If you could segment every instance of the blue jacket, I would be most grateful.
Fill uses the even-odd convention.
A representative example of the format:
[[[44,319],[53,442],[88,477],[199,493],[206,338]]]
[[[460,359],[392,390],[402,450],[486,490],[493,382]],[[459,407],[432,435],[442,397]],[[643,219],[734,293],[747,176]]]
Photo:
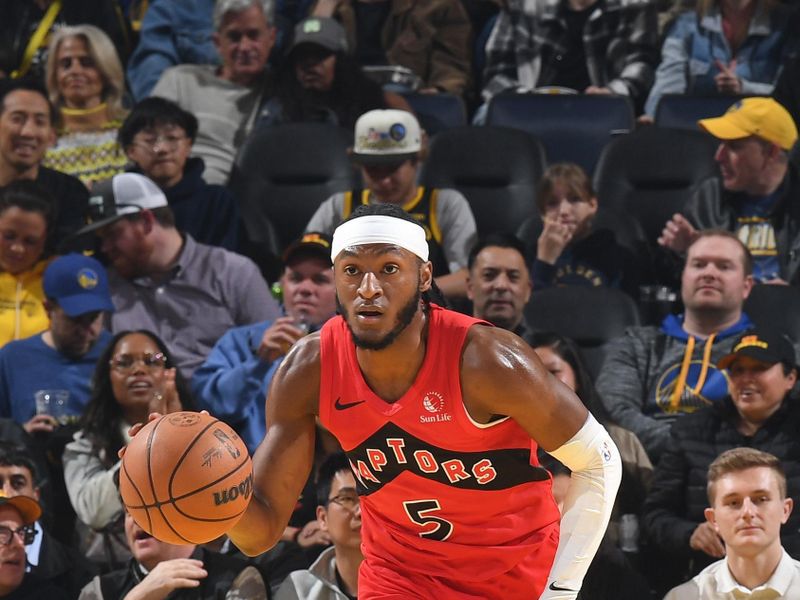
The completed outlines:
[[[163,191],[174,214],[177,229],[188,233],[197,241],[205,244],[217,246],[236,252],[238,248],[239,213],[236,199],[227,187],[205,183],[202,177],[205,166],[201,158],[193,157],[186,162],[182,179],[172,187]]]
[[[781,65],[797,49],[796,34],[789,31],[790,8],[780,5],[770,10],[760,0],[749,26],[747,37],[734,55],[722,31],[722,16],[715,6],[706,16],[699,18],[695,11],[684,12],[676,19],[663,44],[661,62],[656,72],[655,82],[648,97],[645,107],[646,114],[653,116],[662,95],[669,94],[718,95],[714,78],[720,72],[715,61],[728,65],[735,58],[737,62],[735,71],[741,82],[743,95],[770,95],[780,72]]]
[[[70,359],[44,343],[40,334],[8,343],[0,349],[0,417],[9,418],[23,425],[35,415],[34,395],[36,391],[46,389],[61,389],[69,391],[68,414],[80,417],[88,403],[90,395],[91,383],[99,356],[113,337],[106,331],[102,331],[97,341],[87,354],[77,360]]]
[[[143,20],[138,44],[128,62],[127,73],[129,85],[135,101],[148,97],[164,70],[170,67],[185,63],[200,64],[215,64],[219,62],[219,56],[212,42],[213,26],[211,22],[215,0],[152,0]]]
[[[191,382],[193,395],[201,409],[207,409],[212,415],[233,426],[245,442],[251,454],[264,437],[266,431],[265,418],[265,404],[267,389],[275,371],[282,361],[282,357],[271,363],[261,360],[255,352],[267,328],[272,325],[272,320],[231,329],[224,334],[213,347],[204,364],[194,372]]]

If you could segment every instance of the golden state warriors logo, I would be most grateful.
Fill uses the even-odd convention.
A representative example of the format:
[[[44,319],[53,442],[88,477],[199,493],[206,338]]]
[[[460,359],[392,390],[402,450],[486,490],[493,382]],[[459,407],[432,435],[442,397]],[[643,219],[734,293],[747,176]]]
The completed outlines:
[[[680,390],[677,403],[673,403],[673,398],[680,373],[681,364],[678,363],[667,369],[658,381],[655,392],[655,401],[658,408],[662,412],[671,414],[680,413],[690,413],[702,407],[710,405],[726,396],[728,392],[728,375],[724,370],[720,370],[712,365],[708,365],[705,374],[701,360],[690,362],[684,387]],[[701,376],[705,376],[700,389],[696,389]]]
[[[77,280],[80,287],[87,290],[93,289],[98,285],[99,279],[98,274],[94,270],[87,268],[82,268],[77,275]]]

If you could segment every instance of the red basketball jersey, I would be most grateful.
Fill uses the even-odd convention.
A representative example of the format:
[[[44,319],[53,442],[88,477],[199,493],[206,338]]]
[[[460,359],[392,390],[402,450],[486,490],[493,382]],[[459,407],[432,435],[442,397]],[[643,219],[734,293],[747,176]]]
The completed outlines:
[[[460,358],[468,329],[481,321],[431,305],[426,355],[413,385],[397,402],[387,403],[370,390],[361,373],[350,331],[341,316],[330,320],[321,331],[320,422],[336,436],[347,453],[360,490],[362,518],[362,546],[365,557],[359,576],[359,598],[539,598],[550,570],[558,541],[559,512],[553,500],[550,475],[537,463],[535,443],[516,422],[508,418],[484,426],[473,421],[463,406],[460,382]]]

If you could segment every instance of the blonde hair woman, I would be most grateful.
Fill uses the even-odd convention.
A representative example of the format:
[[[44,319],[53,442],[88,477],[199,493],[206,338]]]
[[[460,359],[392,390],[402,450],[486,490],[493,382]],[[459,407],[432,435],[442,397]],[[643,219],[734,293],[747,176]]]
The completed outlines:
[[[117,143],[117,131],[127,113],[123,106],[125,92],[123,68],[112,42],[103,31],[93,25],[63,26],[51,38],[45,72],[49,98],[57,110],[58,124],[58,138],[55,146],[49,150],[45,158],[45,165],[80,178],[89,188],[93,182],[109,178],[125,169],[126,157]]]

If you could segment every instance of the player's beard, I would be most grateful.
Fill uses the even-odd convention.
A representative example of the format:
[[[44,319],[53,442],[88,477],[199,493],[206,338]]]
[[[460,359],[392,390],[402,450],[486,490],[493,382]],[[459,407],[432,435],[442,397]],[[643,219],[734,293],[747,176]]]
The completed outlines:
[[[421,293],[418,285],[415,293],[406,305],[403,306],[397,315],[396,323],[392,330],[379,340],[368,340],[357,335],[350,324],[348,313],[344,306],[339,303],[338,296],[336,300],[338,310],[343,316],[356,346],[359,348],[367,350],[381,350],[390,346],[412,321],[418,310],[420,305]]]

